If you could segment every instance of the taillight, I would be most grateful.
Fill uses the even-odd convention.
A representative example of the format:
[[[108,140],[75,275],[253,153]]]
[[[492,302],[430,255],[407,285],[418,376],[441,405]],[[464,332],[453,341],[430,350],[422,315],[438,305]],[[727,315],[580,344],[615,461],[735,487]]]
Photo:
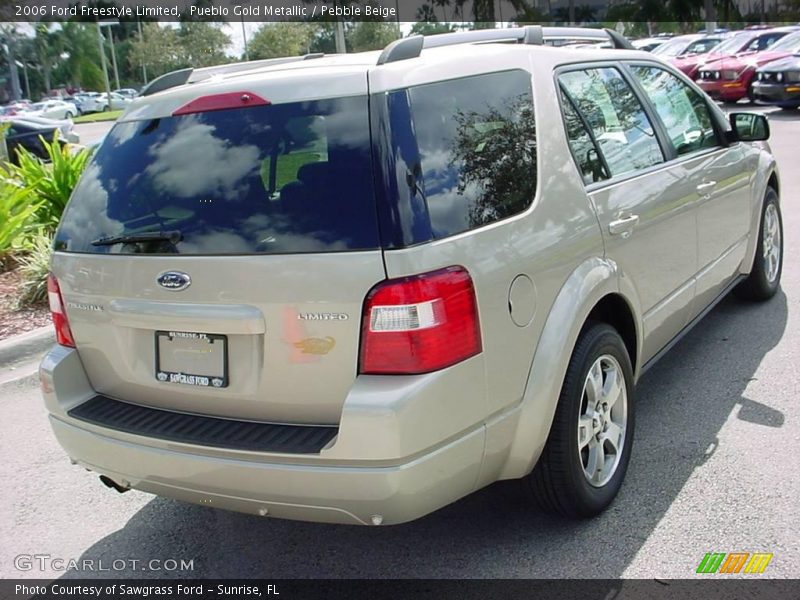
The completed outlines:
[[[360,362],[360,374],[415,374],[431,372],[453,365],[481,352],[481,338],[476,298],[472,279],[464,267],[454,266],[424,274],[382,282],[373,288],[366,297],[362,326],[362,340]]]
[[[53,322],[55,327],[57,344],[75,348],[74,340],[71,332],[60,289],[58,282],[53,274],[49,274],[47,281],[48,298]]]

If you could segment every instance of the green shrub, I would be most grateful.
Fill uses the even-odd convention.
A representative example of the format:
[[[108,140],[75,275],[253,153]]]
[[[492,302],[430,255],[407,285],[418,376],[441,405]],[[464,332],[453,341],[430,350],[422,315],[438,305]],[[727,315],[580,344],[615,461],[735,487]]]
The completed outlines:
[[[39,202],[34,202],[30,191],[22,187],[15,182],[0,178],[0,271],[9,265],[11,253],[20,247],[21,239],[31,231],[34,215],[40,207]]]
[[[33,239],[30,251],[19,260],[19,268],[22,275],[22,281],[18,303],[19,308],[35,304],[47,302],[47,280],[52,252],[52,239],[50,235],[41,233]]]
[[[42,138],[50,162],[44,161],[23,148],[17,150],[18,165],[8,165],[11,177],[19,181],[22,187],[31,193],[38,203],[35,219],[36,223],[41,226],[48,232],[54,231],[73,190],[90,157],[91,152],[85,149],[74,153],[58,142],[58,133],[51,142]]]

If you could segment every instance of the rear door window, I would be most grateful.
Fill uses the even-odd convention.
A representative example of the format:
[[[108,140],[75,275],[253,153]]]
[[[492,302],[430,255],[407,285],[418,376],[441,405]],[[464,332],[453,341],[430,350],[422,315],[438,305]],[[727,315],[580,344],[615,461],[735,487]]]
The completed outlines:
[[[116,124],[84,173],[65,212],[56,239],[57,250],[97,253],[174,253],[198,255],[261,254],[350,251],[379,248],[371,159],[367,97],[345,98],[217,111]],[[112,244],[98,244],[104,237],[145,235],[161,231],[180,232],[180,240],[157,240]]]

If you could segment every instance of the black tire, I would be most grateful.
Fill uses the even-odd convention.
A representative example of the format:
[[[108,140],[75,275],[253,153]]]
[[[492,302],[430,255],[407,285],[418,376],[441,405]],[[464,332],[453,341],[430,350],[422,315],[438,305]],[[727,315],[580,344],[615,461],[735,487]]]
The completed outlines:
[[[633,439],[635,404],[632,366],[625,344],[616,330],[605,323],[589,322],[585,326],[576,344],[566,373],[553,422],[544,450],[534,470],[523,482],[538,506],[548,512],[571,518],[587,518],[597,515],[607,508],[617,495],[625,475],[630,458]],[[624,386],[627,397],[627,421],[618,463],[609,480],[600,487],[595,487],[587,480],[578,447],[578,420],[584,406],[584,386],[590,369],[599,358],[608,354],[616,360],[624,376]]]
[[[768,186],[762,209],[754,259],[751,271],[747,278],[735,288],[735,294],[742,299],[753,301],[766,301],[773,297],[779,289],[782,271],[783,257],[783,233],[782,220],[777,192],[772,188]],[[772,205],[774,208],[777,219],[777,227],[779,236],[780,250],[778,262],[777,273],[773,280],[769,279],[767,271],[767,263],[764,258],[764,238],[765,216]]]
[[[780,106],[780,108],[781,110],[789,112],[790,111],[796,111],[800,106]]]
[[[109,104],[102,107],[102,112],[106,112],[110,110]]]

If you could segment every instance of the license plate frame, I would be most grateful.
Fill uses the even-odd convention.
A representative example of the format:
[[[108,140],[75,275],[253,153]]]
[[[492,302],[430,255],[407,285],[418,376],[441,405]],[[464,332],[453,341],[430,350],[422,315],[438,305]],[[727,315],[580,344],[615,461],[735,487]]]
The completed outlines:
[[[229,385],[228,362],[228,340],[226,335],[172,330],[157,330],[154,337],[155,345],[155,379],[160,383],[174,384],[205,388],[225,388]],[[204,352],[199,343],[204,341],[211,345],[221,344],[221,349],[213,348],[211,352],[221,353],[221,364],[220,368],[215,369],[216,373],[191,373],[171,368],[162,368],[162,343],[166,339],[166,343],[173,343],[177,340],[188,346],[188,352]],[[180,346],[172,351],[181,350]],[[193,341],[195,348],[191,347]]]

